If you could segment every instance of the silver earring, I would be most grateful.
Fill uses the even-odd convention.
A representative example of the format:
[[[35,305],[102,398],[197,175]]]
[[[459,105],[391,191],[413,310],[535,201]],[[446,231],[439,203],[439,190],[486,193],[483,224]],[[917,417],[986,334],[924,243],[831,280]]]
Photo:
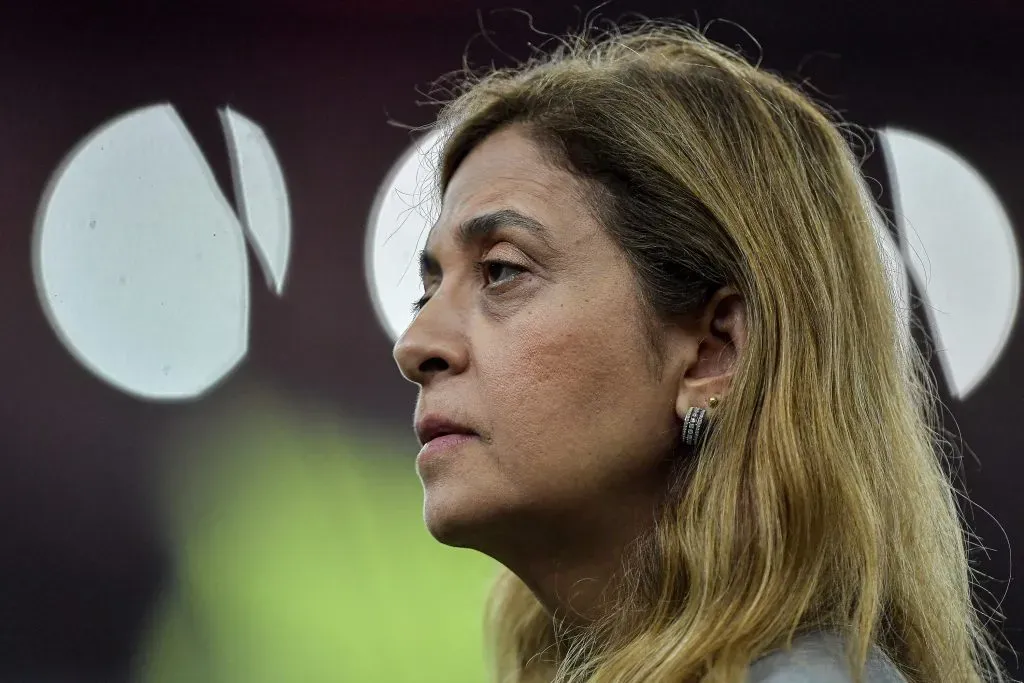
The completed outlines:
[[[688,446],[696,446],[706,431],[707,423],[707,410],[695,406],[688,409],[683,420],[682,439],[683,443]],[[719,399],[713,396],[709,401],[710,407],[715,408],[719,403]]]
[[[682,438],[683,443],[688,446],[695,446],[698,442],[704,431],[706,423],[706,413],[705,409],[694,407],[690,407],[687,411],[683,421]]]

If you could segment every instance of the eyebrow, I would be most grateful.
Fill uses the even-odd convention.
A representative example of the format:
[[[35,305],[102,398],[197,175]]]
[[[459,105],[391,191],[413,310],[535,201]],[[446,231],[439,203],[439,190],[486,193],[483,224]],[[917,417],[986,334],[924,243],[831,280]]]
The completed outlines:
[[[523,229],[542,242],[546,247],[551,248],[551,231],[538,221],[514,209],[502,209],[471,217],[459,225],[456,232],[456,239],[460,246],[465,246],[484,239],[503,227],[509,227]],[[441,270],[437,258],[425,248],[419,255],[420,271],[421,277],[439,274]]]

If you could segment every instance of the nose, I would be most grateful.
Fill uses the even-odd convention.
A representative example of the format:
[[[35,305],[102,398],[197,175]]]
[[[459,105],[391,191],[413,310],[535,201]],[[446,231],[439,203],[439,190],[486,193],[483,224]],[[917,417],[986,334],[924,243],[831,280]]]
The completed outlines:
[[[396,343],[392,354],[401,372],[406,379],[422,386],[434,376],[441,374],[456,374],[464,371],[468,358],[468,353],[464,326],[460,316],[436,294],[424,307]]]

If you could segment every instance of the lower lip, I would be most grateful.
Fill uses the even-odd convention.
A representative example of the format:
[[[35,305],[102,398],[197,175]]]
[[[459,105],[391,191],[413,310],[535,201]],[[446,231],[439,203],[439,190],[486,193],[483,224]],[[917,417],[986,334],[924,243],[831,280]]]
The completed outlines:
[[[424,459],[436,457],[452,450],[478,437],[474,434],[466,434],[460,433],[440,436],[430,441],[423,446],[417,457],[417,462],[422,462]]]

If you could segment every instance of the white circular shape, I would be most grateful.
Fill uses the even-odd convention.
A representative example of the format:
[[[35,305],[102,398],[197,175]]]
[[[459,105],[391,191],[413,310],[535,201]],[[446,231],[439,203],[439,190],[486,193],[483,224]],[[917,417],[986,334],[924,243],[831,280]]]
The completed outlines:
[[[56,172],[37,215],[33,260],[38,292],[49,320],[68,350],[96,375],[124,392],[148,399],[188,399],[202,394],[225,376],[245,356],[248,338],[249,308],[248,268],[242,228],[195,142],[171,104],[140,108],[106,123],[79,144]]]
[[[375,311],[382,326],[393,342],[397,340],[413,319],[412,303],[423,294],[419,275],[418,254],[425,244],[430,228],[436,220],[440,210],[437,176],[437,155],[442,133],[436,129],[424,135],[406,150],[390,170],[375,199],[369,219],[365,254],[368,284]]]

